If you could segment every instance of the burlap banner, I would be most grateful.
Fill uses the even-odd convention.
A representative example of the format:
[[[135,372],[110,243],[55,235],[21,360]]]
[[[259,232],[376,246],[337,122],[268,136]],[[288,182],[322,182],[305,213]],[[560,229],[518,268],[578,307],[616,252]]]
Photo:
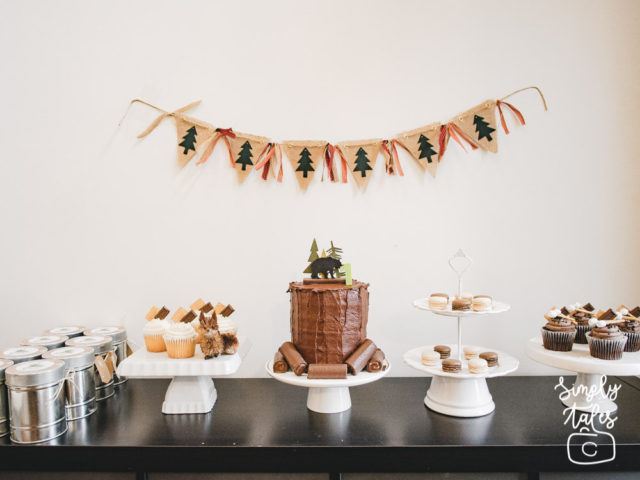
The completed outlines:
[[[324,141],[283,141],[282,145],[289,160],[296,176],[298,183],[302,190],[306,190],[316,171],[321,170],[325,150],[328,144]]]
[[[232,128],[216,128],[207,123],[185,115],[186,111],[196,107],[200,102],[194,102],[173,112],[168,112],[139,99],[131,100],[130,105],[139,102],[161,113],[138,138],[147,137],[167,116],[174,119],[177,132],[177,161],[182,168],[197,154],[201,154],[197,165],[203,165],[211,155],[218,143],[223,143],[228,160],[241,184],[254,169],[266,181],[271,174],[280,183],[283,178],[282,148],[288,159],[301,190],[306,190],[317,171],[331,182],[341,181],[346,184],[349,173],[360,188],[366,188],[371,178],[379,152],[384,153],[386,174],[404,176],[398,153],[402,148],[435,178],[437,169],[451,138],[466,151],[481,148],[494,153],[498,152],[496,108],[504,131],[509,133],[503,110],[507,110],[520,125],[525,126],[524,116],[514,105],[504,100],[524,90],[535,89],[539,95],[546,111],[547,106],[544,96],[538,87],[533,86],[518,90],[498,100],[488,100],[445,122],[438,122],[400,133],[393,139],[344,142],[332,145],[324,141],[285,141],[279,144],[267,138],[250,134],[234,132]]]
[[[271,141],[267,138],[243,133],[235,132],[235,138],[229,138],[234,166],[237,176],[239,182],[242,183],[253,170],[258,161],[261,154]]]
[[[489,100],[453,118],[452,121],[468,137],[475,145],[496,154],[498,150],[497,137],[497,127],[495,115],[495,111],[496,101]]]
[[[339,143],[338,146],[343,153],[348,166],[348,170],[352,173],[354,179],[357,185],[362,188],[366,188],[372,176],[372,171],[375,166],[381,143],[381,139],[373,139],[371,140],[344,142]]]
[[[401,133],[396,137],[408,151],[415,160],[435,178],[437,168],[439,161],[439,140],[442,127],[440,123],[432,123],[432,124],[406,132]]]

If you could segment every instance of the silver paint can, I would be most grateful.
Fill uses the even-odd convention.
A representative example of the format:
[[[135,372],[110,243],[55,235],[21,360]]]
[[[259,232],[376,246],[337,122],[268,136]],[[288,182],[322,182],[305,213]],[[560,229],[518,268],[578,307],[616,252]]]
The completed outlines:
[[[40,359],[43,353],[47,351],[46,347],[38,346],[22,346],[18,347],[12,347],[4,349],[0,351],[0,359],[10,360],[14,362],[14,364],[33,360]]]
[[[49,329],[44,332],[44,335],[64,335],[70,338],[73,338],[82,335],[86,327],[77,325],[73,325],[71,326],[65,326]]]
[[[60,360],[46,359],[18,363],[7,368],[5,374],[8,398],[10,429],[10,437],[13,442],[20,443],[36,443],[50,440],[64,434],[67,430],[65,411],[64,372],[64,362]]]
[[[101,401],[114,395],[114,388],[113,373],[111,372],[107,381],[104,381],[100,374],[97,362],[112,363],[115,356],[111,337],[92,335],[85,335],[69,339],[66,343],[67,346],[73,346],[92,347],[94,354],[94,362],[93,373],[96,390],[96,400]]]
[[[86,335],[99,335],[108,336],[112,338],[114,350],[117,358],[117,363],[116,367],[127,358],[127,337],[126,328],[119,326],[107,326],[103,327],[88,329],[83,333]],[[114,384],[117,386],[126,382],[126,377],[121,377],[116,374],[114,376]]]
[[[59,348],[64,346],[69,337],[64,335],[57,335],[46,335],[34,337],[24,340],[22,343],[23,346],[40,346],[44,347],[48,350]]]
[[[5,382],[5,371],[9,366],[13,365],[13,361],[0,359],[0,437],[7,435],[9,433],[8,410],[7,396],[7,392]]]
[[[96,390],[94,378],[94,352],[92,347],[68,346],[44,352],[43,359],[53,359],[62,360],[65,364],[65,384],[66,400],[65,407],[67,420],[70,421],[86,417],[96,411]]]

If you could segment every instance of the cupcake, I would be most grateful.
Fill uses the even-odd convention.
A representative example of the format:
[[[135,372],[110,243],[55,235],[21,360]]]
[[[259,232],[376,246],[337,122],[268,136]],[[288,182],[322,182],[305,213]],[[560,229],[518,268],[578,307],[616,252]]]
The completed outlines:
[[[171,358],[188,358],[194,356],[197,336],[196,333],[189,323],[174,323],[165,331],[163,338],[165,342],[168,355]]]
[[[570,316],[576,321],[576,335],[574,343],[579,344],[587,344],[586,333],[591,330],[590,320],[596,313],[586,313],[594,311],[594,307],[589,303],[581,307],[579,303],[578,303],[562,308],[561,312],[566,315]]]
[[[617,325],[609,324],[603,324],[603,321],[599,321],[596,327],[586,334],[587,339],[591,356],[606,360],[616,360],[621,358],[628,338],[621,332]]]
[[[155,318],[146,323],[142,331],[147,351],[152,352],[162,352],[166,351],[166,346],[163,337],[169,326],[167,321]]]
[[[632,320],[627,320],[619,327],[622,332],[627,338],[627,340],[624,349],[625,352],[636,352],[640,350],[640,322]]]
[[[218,330],[222,337],[224,342],[224,354],[235,354],[237,351],[239,343],[237,337],[237,326],[234,320],[223,314],[217,318]]]
[[[560,310],[553,309],[546,314],[547,324],[541,330],[544,349],[558,351],[571,351],[576,335],[576,328],[570,319],[560,317]]]

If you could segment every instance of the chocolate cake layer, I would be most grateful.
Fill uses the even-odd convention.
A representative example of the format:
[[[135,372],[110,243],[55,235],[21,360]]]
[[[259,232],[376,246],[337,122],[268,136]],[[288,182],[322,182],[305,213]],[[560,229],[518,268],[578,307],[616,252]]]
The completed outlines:
[[[291,293],[291,340],[307,363],[320,364],[340,364],[365,340],[369,301],[368,284],[354,280],[351,286],[335,284],[311,285],[304,285],[300,282],[293,282],[288,286]]]

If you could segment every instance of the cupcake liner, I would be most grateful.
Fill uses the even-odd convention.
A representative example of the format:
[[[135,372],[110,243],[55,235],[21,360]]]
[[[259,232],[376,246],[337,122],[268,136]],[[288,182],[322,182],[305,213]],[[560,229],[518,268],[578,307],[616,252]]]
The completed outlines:
[[[588,325],[577,325],[576,328],[576,336],[574,342],[574,343],[579,344],[587,344],[586,333],[592,329],[593,328]]]
[[[170,338],[166,336],[164,338],[167,349],[168,356],[171,358],[189,358],[194,356],[195,352],[195,344],[196,336],[189,338]]]
[[[162,352],[166,351],[166,347],[164,339],[162,334],[156,334],[152,335],[145,335],[144,339],[147,351],[152,352]]]
[[[555,351],[571,351],[576,335],[576,330],[568,331],[553,331],[541,328],[544,349]]]
[[[586,336],[589,345],[590,355],[596,358],[607,360],[616,360],[621,358],[625,345],[627,341],[627,337],[623,335],[615,338],[593,338],[589,332]]]
[[[627,338],[627,341],[624,348],[624,352],[636,352],[640,350],[640,333],[623,332]]]

